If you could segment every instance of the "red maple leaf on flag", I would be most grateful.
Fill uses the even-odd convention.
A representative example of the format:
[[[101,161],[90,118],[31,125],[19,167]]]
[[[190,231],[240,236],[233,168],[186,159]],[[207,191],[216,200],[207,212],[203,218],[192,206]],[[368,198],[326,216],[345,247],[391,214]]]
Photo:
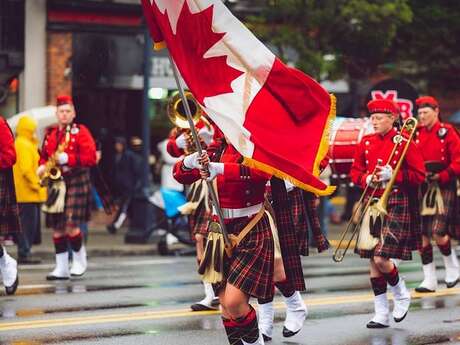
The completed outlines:
[[[168,44],[168,48],[176,63],[180,70],[182,76],[199,103],[203,104],[203,98],[233,92],[230,83],[244,73],[226,64],[227,56],[222,56],[205,58],[204,55],[207,51],[224,37],[226,33],[215,33],[212,29],[213,5],[202,11],[195,14],[191,13],[187,1],[185,1],[178,19],[176,33],[174,34],[169,23],[167,11],[163,14],[157,12],[157,18],[163,17],[168,25],[163,25],[163,35],[166,37],[171,37],[173,44]],[[156,5],[153,5],[154,11],[159,11]],[[202,83],[203,79],[207,83]]]

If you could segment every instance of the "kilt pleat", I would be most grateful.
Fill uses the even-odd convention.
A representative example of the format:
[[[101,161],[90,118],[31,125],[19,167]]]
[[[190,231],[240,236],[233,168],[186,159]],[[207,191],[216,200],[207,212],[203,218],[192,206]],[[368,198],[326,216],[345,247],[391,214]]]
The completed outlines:
[[[267,214],[265,214],[262,218],[234,250],[232,255],[229,259],[226,255],[224,261],[224,278],[222,282],[214,285],[215,292],[218,292],[225,288],[227,282],[231,284],[250,296],[257,298],[268,298],[272,296],[274,287],[273,278],[274,252],[274,243]],[[226,225],[228,233],[237,235],[251,219],[246,217],[237,219]]]
[[[303,199],[303,192],[299,188],[295,188],[289,192],[288,191],[289,201],[296,236],[295,240],[297,241],[299,249],[299,254],[306,256],[308,255],[308,238],[309,224],[307,219],[306,204],[308,201]]]
[[[456,225],[456,219],[460,210],[457,204],[456,186],[455,181],[447,185],[441,185],[440,188],[442,197],[444,204],[444,208],[445,212],[442,214],[438,214],[431,216],[422,216],[422,224],[423,234],[430,238],[434,234],[441,236],[449,235],[458,240],[460,239],[460,232]],[[427,186],[423,185],[421,194],[425,193]]]
[[[208,232],[209,224],[212,219],[212,215],[210,211],[207,211],[203,200],[192,214],[190,214],[188,218],[189,220],[189,224],[192,236],[193,239],[197,233],[206,236]]]
[[[369,258],[376,256],[406,260],[412,260],[412,251],[420,249],[421,241],[421,236],[420,229],[417,225],[416,219],[411,214],[411,209],[407,192],[400,189],[393,191],[390,195],[387,208],[388,214],[385,218],[381,233],[380,239],[374,250],[363,250],[355,249],[355,252],[363,258]],[[367,202],[367,197],[364,201]]]
[[[14,179],[12,169],[0,169],[0,236],[14,235],[20,232],[19,211],[17,203],[15,190],[14,183]]]
[[[305,219],[305,210],[302,195],[296,195],[295,193],[301,191],[296,188],[287,193],[284,181],[277,178],[271,178],[271,184],[273,207],[275,216],[283,261],[287,281],[298,291],[305,291],[306,289],[301,259],[299,250],[301,246],[302,239],[300,238],[305,230],[302,226]],[[294,191],[294,196],[290,196]],[[298,215],[293,215],[294,211]],[[301,218],[303,213],[303,219]]]
[[[90,220],[91,210],[91,190],[90,173],[89,169],[79,169],[79,170],[63,176],[66,186],[66,191],[64,212],[52,214],[48,213],[46,215],[46,226],[50,228],[63,230],[67,227],[81,226],[80,224],[86,223]]]

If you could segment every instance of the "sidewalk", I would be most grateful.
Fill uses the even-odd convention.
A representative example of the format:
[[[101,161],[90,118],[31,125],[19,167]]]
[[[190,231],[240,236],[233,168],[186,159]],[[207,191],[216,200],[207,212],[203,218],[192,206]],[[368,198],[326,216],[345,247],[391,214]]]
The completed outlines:
[[[140,245],[124,244],[124,236],[128,228],[124,227],[115,234],[108,233],[105,225],[110,223],[111,217],[106,215],[103,211],[96,211],[92,213],[92,219],[88,226],[89,232],[88,241],[86,245],[88,256],[122,256],[145,255],[158,255],[157,243],[142,244]],[[55,252],[52,240],[52,231],[46,228],[43,222],[42,227],[42,244],[32,246],[32,254],[43,259],[50,259],[54,257]],[[16,249],[11,247],[10,251],[16,257]]]
[[[106,215],[103,211],[95,211],[92,215],[92,219],[88,226],[89,230],[88,241],[86,245],[88,256],[108,257],[111,256],[124,256],[159,255],[157,243],[139,244],[125,244],[124,239],[127,229],[126,225],[115,234],[108,233],[105,226],[110,223],[111,217]],[[54,245],[52,241],[52,231],[48,229],[42,223],[42,243],[32,247],[32,254],[43,259],[52,259],[54,256]],[[329,224],[328,238],[332,246],[336,245],[346,224],[337,225]],[[9,252],[16,256],[16,246],[11,246]],[[172,245],[172,248],[184,248],[182,244]]]

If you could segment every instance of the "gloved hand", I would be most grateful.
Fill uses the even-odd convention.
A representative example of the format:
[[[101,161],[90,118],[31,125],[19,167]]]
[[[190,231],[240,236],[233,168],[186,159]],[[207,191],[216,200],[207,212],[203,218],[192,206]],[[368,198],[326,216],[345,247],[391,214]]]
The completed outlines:
[[[175,141],[178,148],[183,149],[185,149],[187,146],[187,142],[185,133],[183,133],[177,137]]]
[[[372,177],[373,177],[372,174],[369,174],[366,178],[366,185],[370,185],[373,184]]]
[[[222,163],[210,162],[207,167],[207,169],[200,169],[200,172],[201,178],[208,180],[206,181],[211,181],[218,175],[220,175],[224,173],[224,163]]]
[[[57,155],[57,160],[60,165],[64,165],[68,163],[69,159],[68,154],[64,152],[62,152]]]
[[[206,145],[208,145],[212,143],[214,134],[214,130],[212,127],[209,129],[206,127],[204,127],[200,129],[198,133],[199,137],[204,141]]]
[[[208,181],[212,181],[217,175],[221,175],[224,174],[224,163],[222,163],[210,162],[208,166],[209,175],[208,175],[207,179]]]
[[[200,161],[199,160],[199,156],[198,152],[195,152],[185,157],[183,161],[183,164],[186,168],[191,169],[200,169],[201,167]]]
[[[37,168],[36,172],[37,176],[41,178],[45,172],[46,168],[45,165],[41,165]]]
[[[377,173],[378,178],[379,176],[379,182],[386,182],[390,180],[392,176],[393,172],[393,170],[391,166],[390,165],[386,165],[382,167],[376,167],[380,170]]]

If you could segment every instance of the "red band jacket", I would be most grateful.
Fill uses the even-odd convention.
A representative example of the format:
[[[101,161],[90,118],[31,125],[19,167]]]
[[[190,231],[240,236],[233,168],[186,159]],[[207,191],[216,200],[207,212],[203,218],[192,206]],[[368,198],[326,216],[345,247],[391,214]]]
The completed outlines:
[[[398,145],[393,158],[391,162],[387,162],[394,147],[394,139],[398,132],[393,128],[383,136],[377,133],[364,136],[357,148],[351,170],[351,179],[355,184],[365,188],[367,176],[372,174],[379,160],[383,162],[379,165],[389,164],[394,170],[401,155],[406,141],[404,141]],[[405,186],[409,185],[414,186],[420,185],[425,180],[425,169],[423,159],[415,144],[411,142],[400,170],[397,175],[396,180],[396,184]]]
[[[247,167],[241,164],[242,157],[232,145],[225,145],[222,152],[221,142],[220,140],[210,145],[207,151],[211,161],[218,161],[224,163],[224,175],[217,175],[217,188],[219,201],[222,208],[229,208],[231,209],[244,208],[264,202],[265,188],[267,182],[271,176],[259,170]],[[173,175],[177,181],[183,184],[191,184],[201,178],[198,169],[186,169],[183,165],[182,159],[174,165]]]
[[[69,168],[84,167],[90,167],[96,165],[96,148],[94,140],[90,132],[84,125],[78,124],[72,124],[70,131],[70,140],[64,152],[67,153],[69,158],[67,164]],[[40,164],[45,164],[49,157],[55,153],[60,143],[65,141],[66,128],[62,128],[56,127],[49,130],[45,138],[42,149],[40,160]]]
[[[16,160],[16,155],[14,143],[14,138],[12,133],[8,125],[4,119],[0,116],[0,169],[4,169],[11,168],[15,164]]]
[[[437,121],[430,130],[424,126],[418,128],[416,135],[415,141],[420,151],[425,162],[439,163],[444,169],[439,174],[440,183],[444,184],[449,182],[457,176],[460,176],[460,138],[453,127],[449,124],[442,123]]]

